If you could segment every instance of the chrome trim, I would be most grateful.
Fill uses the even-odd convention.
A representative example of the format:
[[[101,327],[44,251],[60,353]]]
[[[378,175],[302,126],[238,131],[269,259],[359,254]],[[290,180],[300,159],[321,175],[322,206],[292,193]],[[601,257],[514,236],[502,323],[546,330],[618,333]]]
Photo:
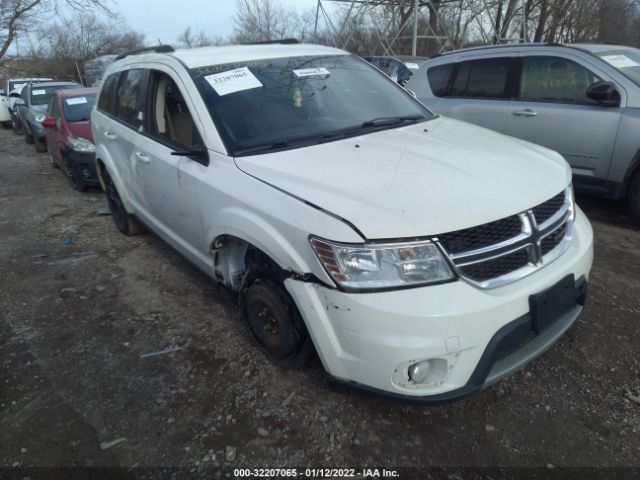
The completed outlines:
[[[570,184],[564,191],[565,197],[564,203],[555,214],[540,225],[537,224],[533,208],[518,214],[522,225],[521,234],[496,244],[478,249],[450,255],[436,237],[434,240],[445,254],[457,274],[465,281],[480,288],[487,289],[496,288],[513,282],[531,274],[560,257],[569,247],[573,238],[573,222],[575,218],[575,208],[572,187]],[[461,271],[464,267],[493,260],[516,252],[523,249],[528,249],[529,262],[526,266],[495,278],[483,281],[478,281],[468,277]],[[541,241],[566,225],[565,236],[554,249],[543,256]]]

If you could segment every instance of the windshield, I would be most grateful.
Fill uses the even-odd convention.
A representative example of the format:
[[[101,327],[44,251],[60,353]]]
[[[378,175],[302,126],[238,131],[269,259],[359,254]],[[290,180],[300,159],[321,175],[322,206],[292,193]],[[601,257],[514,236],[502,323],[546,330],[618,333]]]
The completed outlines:
[[[58,90],[62,90],[72,88],[79,88],[79,86],[73,85],[55,85],[53,86],[45,86],[41,87],[37,86],[32,86],[31,91],[31,105],[44,105],[48,104],[50,99],[54,92]]]
[[[631,80],[637,85],[640,86],[640,49],[625,47],[599,52],[595,52],[597,56],[611,65]]]
[[[347,55],[331,56],[292,57],[252,61],[229,65],[217,65],[191,70],[194,80],[221,134],[230,154],[260,153],[260,149],[289,148],[326,141],[427,120],[434,117],[431,112],[363,60]]]
[[[65,98],[64,101],[64,116],[68,122],[75,122],[88,121],[90,118],[92,108],[95,102],[96,95],[94,94]]]

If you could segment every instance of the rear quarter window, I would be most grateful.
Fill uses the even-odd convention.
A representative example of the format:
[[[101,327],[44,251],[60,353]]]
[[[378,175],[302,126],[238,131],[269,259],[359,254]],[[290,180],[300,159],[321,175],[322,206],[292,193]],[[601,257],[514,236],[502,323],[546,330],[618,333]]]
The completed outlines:
[[[430,87],[434,95],[438,97],[443,97],[449,95],[449,88],[451,77],[455,64],[450,64],[438,65],[430,68],[427,71],[427,76]]]
[[[115,115],[115,91],[120,73],[116,73],[108,76],[105,80],[100,92],[100,95],[97,108],[102,111],[111,115]]]

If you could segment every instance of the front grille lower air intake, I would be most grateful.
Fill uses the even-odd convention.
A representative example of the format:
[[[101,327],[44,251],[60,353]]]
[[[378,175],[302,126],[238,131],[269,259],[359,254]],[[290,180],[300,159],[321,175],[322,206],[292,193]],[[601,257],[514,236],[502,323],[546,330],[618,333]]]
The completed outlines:
[[[573,231],[574,207],[572,191],[570,186],[559,194],[527,211],[489,223],[470,228],[439,235],[437,240],[452,262],[461,277],[482,288],[494,288],[509,283],[525,276],[558,258],[569,246]]]

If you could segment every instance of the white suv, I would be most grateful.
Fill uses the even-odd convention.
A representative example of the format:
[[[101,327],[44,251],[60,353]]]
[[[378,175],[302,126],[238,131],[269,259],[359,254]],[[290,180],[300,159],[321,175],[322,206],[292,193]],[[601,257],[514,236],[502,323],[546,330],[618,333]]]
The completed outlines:
[[[587,279],[592,263],[592,231],[588,220],[573,201],[570,168],[561,156],[553,151],[458,121],[436,116],[390,79],[363,60],[338,49],[310,45],[272,44],[204,48],[176,51],[165,45],[123,56],[108,68],[92,118],[98,171],[118,229],[128,235],[150,228],[206,273],[238,294],[243,315],[262,349],[277,365],[298,366],[315,350],[331,378],[380,393],[425,402],[448,401],[479,390],[524,365],[554,343],[574,322],[584,307]]]

